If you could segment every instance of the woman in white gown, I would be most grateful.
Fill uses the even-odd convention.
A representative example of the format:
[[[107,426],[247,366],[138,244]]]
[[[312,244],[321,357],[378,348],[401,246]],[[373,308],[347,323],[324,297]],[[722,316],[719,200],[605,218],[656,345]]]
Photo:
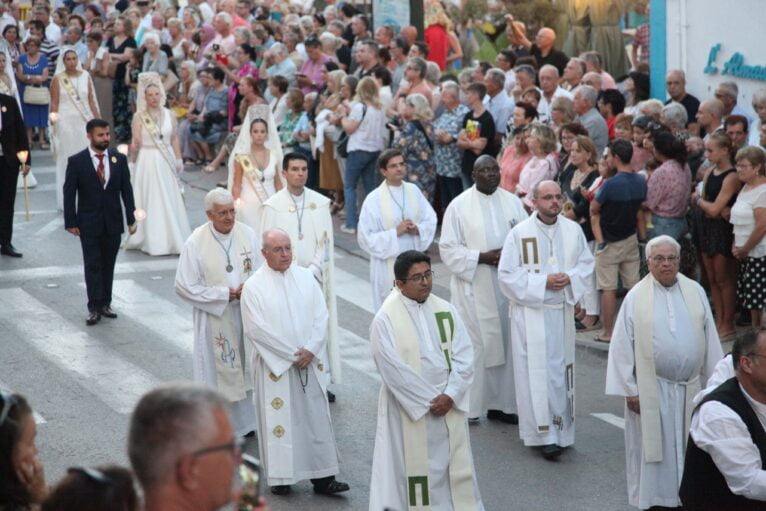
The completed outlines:
[[[282,187],[280,172],[282,161],[282,151],[272,113],[268,105],[253,105],[248,110],[230,159],[229,186],[236,203],[238,220],[258,231],[260,227],[261,206],[267,199]]]
[[[52,147],[56,161],[56,194],[57,208],[63,212],[63,187],[67,164],[69,157],[84,150],[89,145],[85,135],[87,122],[95,117],[100,117],[94,86],[89,73],[83,70],[76,51],[71,47],[62,51],[57,62],[56,72],[50,86],[50,120],[52,139]]]
[[[132,125],[132,149],[138,153],[132,182],[136,209],[145,211],[145,220],[138,223],[137,233],[128,238],[126,249],[139,249],[150,255],[180,254],[184,243],[191,233],[190,226],[182,195],[176,177],[183,169],[176,122],[171,112],[164,106],[166,98],[160,75],[153,72],[139,74],[137,97],[137,108]]]

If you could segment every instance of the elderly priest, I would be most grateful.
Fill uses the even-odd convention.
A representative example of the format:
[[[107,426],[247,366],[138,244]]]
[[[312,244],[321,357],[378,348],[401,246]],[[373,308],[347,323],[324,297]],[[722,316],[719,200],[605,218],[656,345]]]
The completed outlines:
[[[646,246],[646,256],[650,273],[628,293],[620,309],[611,341],[607,366],[606,393],[626,397],[625,421],[626,469],[629,503],[642,509],[658,506],[673,508],[681,505],[678,495],[691,413],[694,407],[693,398],[705,384],[723,354],[706,294],[701,286],[679,273],[680,246],[672,237],[664,235],[652,239]]]
[[[301,480],[310,479],[316,493],[332,494],[347,491],[350,486],[334,479],[338,471],[338,456],[326,390],[327,380],[325,372],[327,361],[326,341],[328,314],[322,291],[310,270],[293,263],[292,243],[289,235],[280,229],[271,229],[263,233],[262,253],[266,261],[245,284],[242,294],[242,312],[245,335],[255,349],[253,368],[256,407],[259,423],[259,450],[271,492],[282,496],[290,492],[291,486]]]
[[[473,371],[473,349],[466,330],[454,307],[431,293],[433,275],[429,256],[413,250],[399,254],[394,264],[395,286],[372,321],[370,334],[373,356],[382,380],[378,410],[378,419],[373,458],[369,510],[374,511],[385,509],[428,509],[443,511],[479,511],[484,510],[476,481],[466,417],[469,389]]]

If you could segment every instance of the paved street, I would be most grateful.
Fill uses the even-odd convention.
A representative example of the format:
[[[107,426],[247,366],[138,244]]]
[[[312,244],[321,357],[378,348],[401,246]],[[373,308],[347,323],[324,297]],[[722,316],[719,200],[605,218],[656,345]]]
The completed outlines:
[[[152,257],[133,251],[120,253],[116,270],[113,308],[121,316],[115,320],[104,319],[95,327],[85,327],[86,303],[79,242],[63,229],[63,217],[55,209],[55,175],[49,153],[34,152],[34,172],[40,185],[31,191],[31,221],[25,222],[23,193],[18,193],[14,245],[25,254],[22,260],[0,257],[0,387],[25,394],[38,414],[38,444],[49,482],[56,482],[70,465],[128,464],[125,447],[128,416],[139,396],[161,382],[191,377],[192,330],[191,309],[176,297],[173,286],[177,257]],[[543,460],[536,451],[521,446],[517,427],[484,422],[471,427],[471,438],[481,492],[487,510],[624,510],[628,508],[625,485],[621,399],[604,396],[605,352],[579,345],[577,352],[577,443],[555,464]],[[336,253],[338,302],[345,382],[334,387],[339,400],[331,406],[341,458],[341,479],[349,482],[352,491],[339,498],[315,497],[308,482],[298,485],[290,497],[268,497],[274,509],[366,510],[379,383],[367,342],[368,327],[373,316],[367,262],[356,253],[354,238],[337,233],[339,246]],[[187,171],[186,202],[193,228],[204,221],[201,198],[223,175],[223,168],[212,176]],[[447,269],[437,261],[435,291],[442,298],[449,298]],[[252,441],[247,450],[257,451]]]

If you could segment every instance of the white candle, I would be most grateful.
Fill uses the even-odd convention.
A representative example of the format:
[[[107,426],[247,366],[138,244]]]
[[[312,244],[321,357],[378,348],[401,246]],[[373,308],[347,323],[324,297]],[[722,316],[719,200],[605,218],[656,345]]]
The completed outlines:
[[[127,156],[129,152],[129,148],[128,144],[119,144],[117,147],[117,151],[122,154]]]
[[[147,216],[145,210],[139,208],[134,211],[134,216],[136,220],[137,221],[143,221],[146,217]]]
[[[29,151],[25,150],[21,150],[17,152],[17,156],[18,160],[22,163],[26,162],[28,158]]]

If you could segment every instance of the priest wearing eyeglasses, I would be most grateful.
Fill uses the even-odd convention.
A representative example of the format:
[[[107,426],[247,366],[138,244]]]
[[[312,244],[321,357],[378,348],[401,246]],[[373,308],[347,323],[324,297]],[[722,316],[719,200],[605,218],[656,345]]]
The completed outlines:
[[[473,347],[465,327],[453,305],[431,294],[433,273],[429,256],[422,252],[411,250],[400,254],[394,263],[395,287],[383,303],[371,326],[370,337],[373,356],[382,380],[378,409],[378,419],[373,456],[369,511],[385,509],[419,509],[480,511],[484,509],[476,481],[466,417],[469,401],[469,390],[473,377]]]
[[[617,318],[609,352],[606,381],[606,394],[626,397],[625,421],[626,469],[629,503],[641,509],[656,507],[676,508],[681,506],[679,493],[694,396],[705,384],[723,355],[713,316],[704,290],[700,285],[679,273],[680,246],[672,237],[664,235],[652,239],[646,246],[646,256],[650,273],[627,293]]]

